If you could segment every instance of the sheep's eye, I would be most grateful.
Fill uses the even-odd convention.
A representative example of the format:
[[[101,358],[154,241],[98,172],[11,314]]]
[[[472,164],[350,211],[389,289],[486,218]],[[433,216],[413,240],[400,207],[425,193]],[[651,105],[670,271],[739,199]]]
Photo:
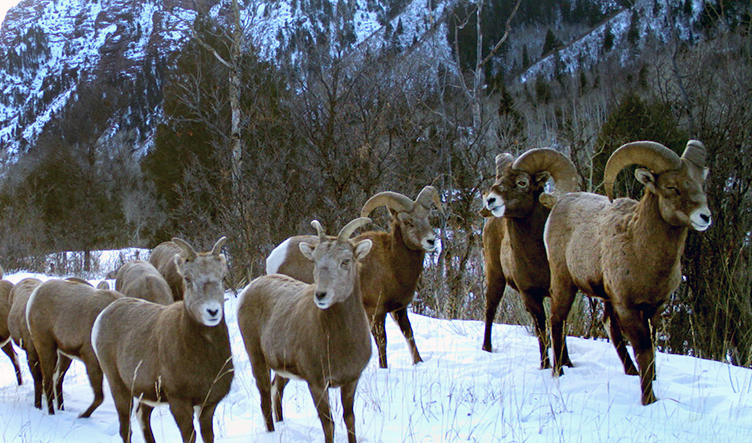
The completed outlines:
[[[516,183],[518,187],[527,187],[528,185],[528,184],[527,180],[520,180]]]
[[[672,186],[667,186],[666,189],[672,192],[677,195],[681,195],[681,194],[680,190],[676,187]]]
[[[343,260],[341,264],[341,267],[345,268],[349,266],[351,262],[350,258],[345,260]]]
[[[184,279],[187,284],[193,283],[192,282],[192,278],[187,276],[184,276]]]
[[[406,227],[412,227],[413,225],[413,224],[410,220],[406,220],[403,222]]]

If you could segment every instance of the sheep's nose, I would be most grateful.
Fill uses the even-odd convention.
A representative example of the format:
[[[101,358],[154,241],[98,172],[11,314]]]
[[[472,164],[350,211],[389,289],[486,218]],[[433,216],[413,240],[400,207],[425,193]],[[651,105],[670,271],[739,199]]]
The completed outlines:
[[[428,246],[429,244],[431,247],[435,246],[435,238],[431,238],[427,239]]]
[[[327,293],[326,291],[316,291],[315,294],[316,299],[318,300],[322,300],[326,297]]]
[[[207,309],[207,311],[210,315],[211,317],[215,317],[218,315],[219,311],[219,309]]]
[[[706,223],[709,223],[710,221],[710,215],[706,214],[700,214],[701,219]]]
[[[496,198],[494,197],[490,197],[486,199],[488,205],[491,205],[495,203],[496,202]]]

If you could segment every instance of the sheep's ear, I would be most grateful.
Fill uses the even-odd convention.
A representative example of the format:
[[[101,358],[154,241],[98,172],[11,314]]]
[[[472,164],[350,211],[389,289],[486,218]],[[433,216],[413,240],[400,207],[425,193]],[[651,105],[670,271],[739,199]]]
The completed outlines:
[[[305,242],[301,242],[300,244],[299,242],[299,248],[301,252],[305,257],[311,261],[314,261],[313,254],[315,247],[309,243]]]
[[[551,174],[547,171],[542,171],[535,174],[534,173],[533,179],[536,184],[540,186],[543,186],[548,181],[551,176]]]
[[[366,257],[371,250],[373,243],[369,238],[358,243],[354,247],[354,258],[359,261]]]
[[[636,179],[646,187],[646,189],[655,194],[657,194],[657,190],[655,182],[655,177],[652,172],[647,169],[643,168],[639,168],[635,170],[635,175]]]
[[[181,255],[183,254],[175,254],[174,259],[178,273],[182,275],[182,267],[184,264],[186,260],[187,259]]]

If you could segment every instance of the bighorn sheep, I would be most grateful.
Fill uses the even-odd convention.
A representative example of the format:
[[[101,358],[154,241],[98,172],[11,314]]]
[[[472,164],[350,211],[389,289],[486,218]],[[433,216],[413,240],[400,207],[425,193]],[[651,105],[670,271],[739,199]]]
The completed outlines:
[[[124,263],[117,272],[115,284],[115,289],[127,296],[141,299],[155,303],[166,305],[173,302],[173,292],[165,279],[151,263],[141,260],[134,260]]]
[[[317,243],[299,242],[300,253],[314,264],[314,284],[308,284],[283,275],[276,274],[259,277],[250,283],[240,296],[238,311],[238,323],[261,397],[261,407],[268,431],[275,430],[272,415],[272,396],[277,421],[282,421],[282,395],[289,378],[302,379],[307,382],[323,428],[326,443],[332,442],[334,429],[329,403],[328,387],[341,387],[341,396],[349,443],[356,442],[355,423],[353,409],[354,397],[360,374],[370,360],[372,346],[369,333],[369,327],[361,299],[360,264],[371,250],[373,243],[370,239],[348,239],[357,228],[371,221],[367,218],[357,218],[343,227],[336,238],[327,237],[318,221],[311,222],[318,232]],[[269,369],[275,370],[273,395]]]
[[[10,294],[14,285],[10,282],[6,280],[0,280],[0,345],[3,351],[9,358],[14,368],[17,384],[20,385],[23,383],[19,364],[17,354],[12,344],[8,321],[11,304]],[[0,268],[0,279],[2,278],[2,268]]]
[[[425,186],[414,201],[399,193],[386,191],[374,195],[366,202],[361,211],[361,217],[367,217],[375,209],[381,206],[389,208],[392,217],[390,232],[368,231],[356,237],[355,241],[370,239],[373,244],[372,252],[362,261],[360,274],[363,302],[379,352],[379,364],[381,368],[387,368],[385,321],[388,312],[400,328],[408,344],[414,364],[422,361],[415,342],[411,325],[408,317],[407,308],[413,299],[417,283],[423,268],[425,253],[435,251],[437,247],[435,235],[429,221],[430,210],[432,203],[443,213],[440,197],[434,186]],[[313,283],[313,265],[302,256],[298,245],[302,242],[314,244],[319,240],[314,236],[295,236],[286,240],[274,249],[267,260],[267,274],[282,273],[307,283]]]
[[[99,290],[90,285],[68,280],[54,280],[47,281],[37,286],[29,298],[26,308],[26,319],[31,338],[38,357],[49,414],[54,414],[53,401],[55,394],[55,383],[62,377],[56,369],[59,359],[58,354],[62,354],[66,357],[80,359],[85,364],[90,383],[94,392],[94,400],[80,418],[88,417],[102,402],[104,398],[102,385],[103,379],[102,371],[91,344],[91,330],[96,317],[104,308],[124,295],[114,291]]]
[[[642,405],[648,405],[656,400],[651,386],[655,373],[653,344],[648,322],[658,316],[670,293],[677,288],[681,280],[681,259],[688,230],[705,231],[711,225],[711,216],[703,186],[708,171],[705,167],[706,149],[700,141],[690,140],[681,158],[669,149],[655,142],[634,142],[623,145],[610,156],[604,172],[604,183],[608,197],[587,193],[576,193],[565,196],[554,207],[546,224],[544,237],[551,271],[551,325],[554,354],[554,375],[561,375],[564,344],[563,326],[578,288],[589,296],[607,300],[614,314],[611,320],[620,323],[610,331],[621,328],[634,349],[639,369]],[[627,198],[613,199],[613,185],[619,171],[631,164],[645,166],[636,170],[635,177],[646,187],[640,202]],[[620,337],[612,338],[618,350]]]
[[[108,306],[97,318],[92,331],[92,341],[103,370],[107,377],[118,414],[121,439],[126,443],[131,440],[130,417],[134,397],[138,398],[137,414],[146,442],[154,442],[150,419],[153,408],[160,403],[168,403],[184,442],[195,441],[193,418],[194,407],[198,409],[201,436],[205,443],[212,443],[214,439],[213,416],[218,403],[229,392],[233,374],[233,367],[228,330],[224,316],[224,278],[227,271],[226,258],[220,251],[227,238],[222,236],[209,253],[197,253],[191,245],[176,237],[172,241],[181,248],[181,253],[175,258],[177,270],[185,282],[185,299],[165,306],[138,299],[124,298]]]
[[[24,278],[14,285],[10,294],[11,305],[8,316],[8,325],[11,336],[16,345],[26,352],[28,366],[34,382],[34,405],[37,409],[41,409],[42,385],[42,376],[38,356],[33,344],[26,320],[26,308],[29,297],[42,281],[35,278]],[[70,365],[71,361],[67,356],[59,355],[58,378],[55,389],[58,409],[64,409],[64,404],[62,392],[62,385],[65,373]]]
[[[543,148],[528,150],[515,161],[511,154],[499,154],[496,158],[496,181],[484,197],[484,208],[480,214],[487,216],[483,231],[483,238],[486,305],[485,328],[483,350],[492,352],[492,328],[497,309],[507,284],[521,295],[525,307],[532,317],[539,343],[541,368],[550,368],[545,313],[543,304],[544,298],[549,296],[549,271],[543,239],[543,230],[552,205],[553,196],[543,192],[547,180],[552,177],[556,185],[557,195],[578,190],[578,174],[573,164],[566,156],[552,149]]]
[[[171,289],[173,294],[173,301],[183,300],[185,289],[184,277],[179,274],[176,264],[176,256],[182,253],[181,247],[173,241],[168,241],[160,244],[154,248],[150,256],[149,261],[159,272],[164,277]]]

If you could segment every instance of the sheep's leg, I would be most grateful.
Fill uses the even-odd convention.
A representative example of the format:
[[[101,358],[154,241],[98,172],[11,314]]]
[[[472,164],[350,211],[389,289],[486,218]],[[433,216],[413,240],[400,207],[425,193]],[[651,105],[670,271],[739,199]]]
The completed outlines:
[[[9,339],[8,341],[2,348],[3,352],[8,356],[11,361],[13,365],[16,377],[17,383],[19,386],[23,384],[20,367],[18,361],[17,353],[13,347],[12,343]]]
[[[55,382],[55,374],[58,361],[58,355],[54,344],[50,343],[39,343],[37,347],[42,376],[43,386],[49,414],[54,416]]]
[[[377,313],[379,314],[374,314],[371,320],[371,328],[377,347],[379,355],[379,368],[387,368],[387,363],[386,348],[387,342],[385,330],[385,323],[386,313]]]
[[[522,298],[526,309],[533,319],[534,327],[539,342],[540,360],[540,369],[546,369],[551,367],[548,353],[549,345],[548,340],[549,340],[546,329],[546,325],[545,312],[543,304],[543,297],[534,295],[530,293],[522,293]],[[562,363],[565,364],[569,360],[566,349],[564,351],[565,356],[562,357]]]
[[[150,420],[151,420],[151,415],[154,408],[142,402],[140,402],[137,408],[136,414],[143,433],[144,439],[146,443],[156,443],[154,438]]]
[[[503,297],[506,284],[504,277],[500,272],[494,272],[489,269],[489,265],[486,263],[486,284],[485,293],[486,297],[485,320],[485,330],[482,350],[489,352],[493,352],[492,345],[492,328],[498,307]]]
[[[103,378],[104,378],[101,367],[100,367],[97,359],[92,350],[90,354],[85,354],[83,355],[89,381],[94,393],[94,398],[91,404],[86,411],[81,414],[78,418],[88,418],[102,403],[104,399],[103,384]]]
[[[276,373],[272,383],[272,399],[274,407],[275,417],[276,422],[283,421],[283,411],[282,404],[283,394],[285,387],[290,379],[283,377]]]
[[[213,417],[218,403],[216,403],[209,405],[204,405],[201,409],[199,415],[199,420],[200,430],[203,442],[204,443],[214,443],[213,421]]]
[[[72,363],[72,359],[64,355],[58,354],[58,361],[56,366],[55,375],[55,397],[57,400],[57,406],[59,410],[64,410],[63,382],[66,373]]]
[[[557,376],[561,375],[563,371],[562,366],[565,365],[571,366],[563,332],[564,323],[568,315],[575,298],[576,289],[572,283],[556,282],[552,281],[551,288],[551,295],[552,299],[551,308],[551,334],[554,353],[553,370],[553,374]]]
[[[194,443],[196,440],[196,433],[193,424],[193,406],[188,399],[178,398],[173,397],[169,399],[170,410],[180,431],[182,439],[184,443]]]
[[[402,333],[406,340],[413,359],[413,365],[423,361],[416,346],[413,330],[408,317],[407,308],[403,308],[398,310],[391,312],[391,316],[400,328]]]
[[[35,348],[29,343],[24,347],[28,347],[27,352],[27,361],[34,385],[34,407],[41,410],[41,402],[43,379],[38,357]]]
[[[641,395],[641,401],[643,405],[648,405],[656,401],[652,386],[652,382],[655,378],[655,362],[650,330],[648,323],[648,316],[639,311],[619,305],[615,305],[616,314],[620,321],[625,333],[631,344],[636,354],[640,373]]]
[[[274,422],[272,412],[271,379],[269,369],[262,357],[258,358],[254,358],[252,353],[248,352],[251,356],[252,370],[260,396],[262,414],[264,418],[268,432],[274,432]]]
[[[608,301],[604,301],[604,312],[603,321],[607,326],[608,333],[611,340],[624,367],[625,374],[630,375],[640,375],[634,364],[628,352],[621,330],[621,325],[617,315],[614,312],[612,304]]]
[[[309,382],[308,385],[320,420],[323,428],[325,439],[325,443],[333,443],[334,425],[331,415],[328,391],[328,384],[321,386],[317,384],[315,385]]]
[[[119,432],[123,442],[128,443],[131,441],[131,427],[130,418],[132,406],[133,395],[129,386],[124,383],[117,374],[117,369],[110,368],[110,372],[106,374],[118,416],[119,424]],[[144,438],[147,443],[154,443],[153,435],[148,435],[144,432]],[[146,406],[145,404],[140,404],[139,408]]]
[[[343,385],[341,388],[341,400],[343,407],[343,415],[348,435],[348,443],[356,443],[355,418],[353,409],[354,403],[354,399],[357,386],[357,379],[355,382]]]

